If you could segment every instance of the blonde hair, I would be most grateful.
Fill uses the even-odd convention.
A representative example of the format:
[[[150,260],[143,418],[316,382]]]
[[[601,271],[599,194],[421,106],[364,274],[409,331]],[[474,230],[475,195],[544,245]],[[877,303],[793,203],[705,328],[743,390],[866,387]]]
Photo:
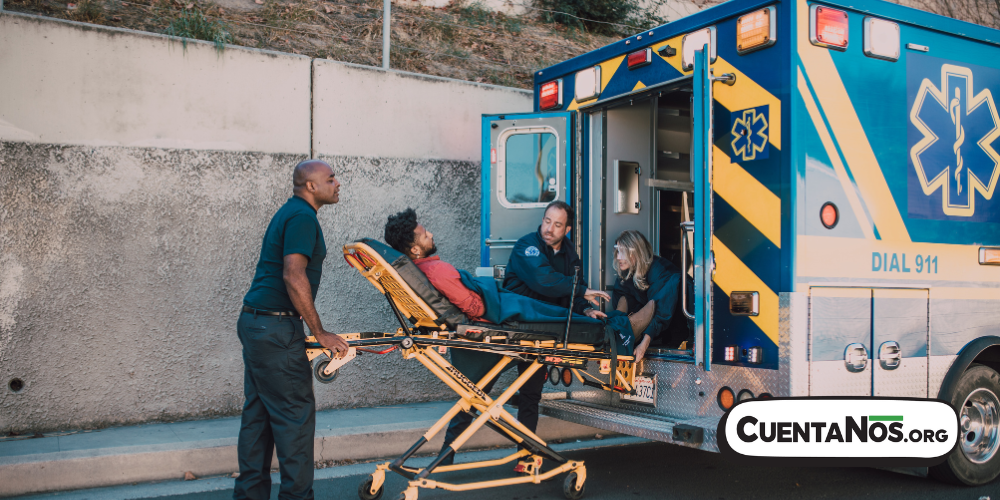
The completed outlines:
[[[614,266],[619,277],[624,280],[632,279],[637,289],[646,291],[649,287],[646,277],[653,261],[653,250],[651,245],[642,233],[632,230],[626,230],[615,241],[616,246],[624,250],[629,264],[627,272],[623,275],[623,271],[619,267],[617,257]]]

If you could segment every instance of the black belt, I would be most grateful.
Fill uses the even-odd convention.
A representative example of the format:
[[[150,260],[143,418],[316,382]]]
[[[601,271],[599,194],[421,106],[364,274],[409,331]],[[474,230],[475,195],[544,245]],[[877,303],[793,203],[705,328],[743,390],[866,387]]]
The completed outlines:
[[[274,311],[255,309],[251,307],[244,305],[242,308],[242,312],[258,315],[271,316],[278,316],[297,317],[300,315],[296,312],[292,311]]]

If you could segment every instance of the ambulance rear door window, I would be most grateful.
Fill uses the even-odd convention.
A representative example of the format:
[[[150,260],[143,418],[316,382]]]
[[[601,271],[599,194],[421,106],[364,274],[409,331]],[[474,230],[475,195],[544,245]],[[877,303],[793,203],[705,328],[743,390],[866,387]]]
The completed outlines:
[[[548,203],[556,199],[559,188],[558,170],[559,156],[557,135],[549,132],[516,133],[507,137],[504,146],[505,151],[504,180],[504,196],[508,204],[513,205]]]

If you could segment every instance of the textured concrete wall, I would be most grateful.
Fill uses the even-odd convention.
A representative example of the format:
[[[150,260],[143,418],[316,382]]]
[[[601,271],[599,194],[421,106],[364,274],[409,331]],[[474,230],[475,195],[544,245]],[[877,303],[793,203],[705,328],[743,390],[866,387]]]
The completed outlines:
[[[380,237],[386,215],[412,205],[437,237],[441,255],[461,268],[472,269],[478,260],[479,201],[478,126],[478,114],[530,110],[531,95],[517,90],[441,80],[229,47],[219,55],[210,44],[189,43],[186,51],[169,38],[3,13],[0,17],[0,176],[0,410],[0,432],[39,431],[237,414],[243,400],[241,349],[234,332],[238,308],[251,279],[264,229],[276,209],[290,196],[290,168],[310,154],[310,143],[324,147],[317,154],[332,164],[343,185],[340,204],[319,211],[330,252],[316,304],[328,330],[342,332],[396,328],[386,303],[336,252],[343,243],[362,237]],[[364,357],[344,368],[335,384],[315,386],[320,408],[379,405],[446,398],[450,391],[419,366],[394,355]],[[384,123],[405,122],[419,113],[422,138],[453,134],[455,123],[471,128],[475,144],[405,140],[407,129],[388,137],[363,119],[365,107],[317,99],[315,86],[327,97],[348,91],[360,102],[386,101],[384,91],[415,97],[396,101],[370,116]],[[461,92],[461,105],[430,106],[418,96],[445,96]],[[15,376],[26,384],[16,393],[6,387]],[[351,123],[352,136],[337,123]],[[379,82],[372,90],[358,81]],[[314,115],[323,128],[309,126]],[[435,85],[450,91],[433,95]]]

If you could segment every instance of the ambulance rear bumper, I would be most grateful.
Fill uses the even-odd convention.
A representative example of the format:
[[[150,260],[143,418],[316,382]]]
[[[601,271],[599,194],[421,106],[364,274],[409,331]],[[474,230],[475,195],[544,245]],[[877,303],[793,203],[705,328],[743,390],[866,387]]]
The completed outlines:
[[[660,415],[649,414],[583,401],[568,399],[544,400],[539,404],[541,414],[567,421],[623,434],[710,451],[718,452],[716,437],[717,418],[702,418],[685,420],[672,418]]]

